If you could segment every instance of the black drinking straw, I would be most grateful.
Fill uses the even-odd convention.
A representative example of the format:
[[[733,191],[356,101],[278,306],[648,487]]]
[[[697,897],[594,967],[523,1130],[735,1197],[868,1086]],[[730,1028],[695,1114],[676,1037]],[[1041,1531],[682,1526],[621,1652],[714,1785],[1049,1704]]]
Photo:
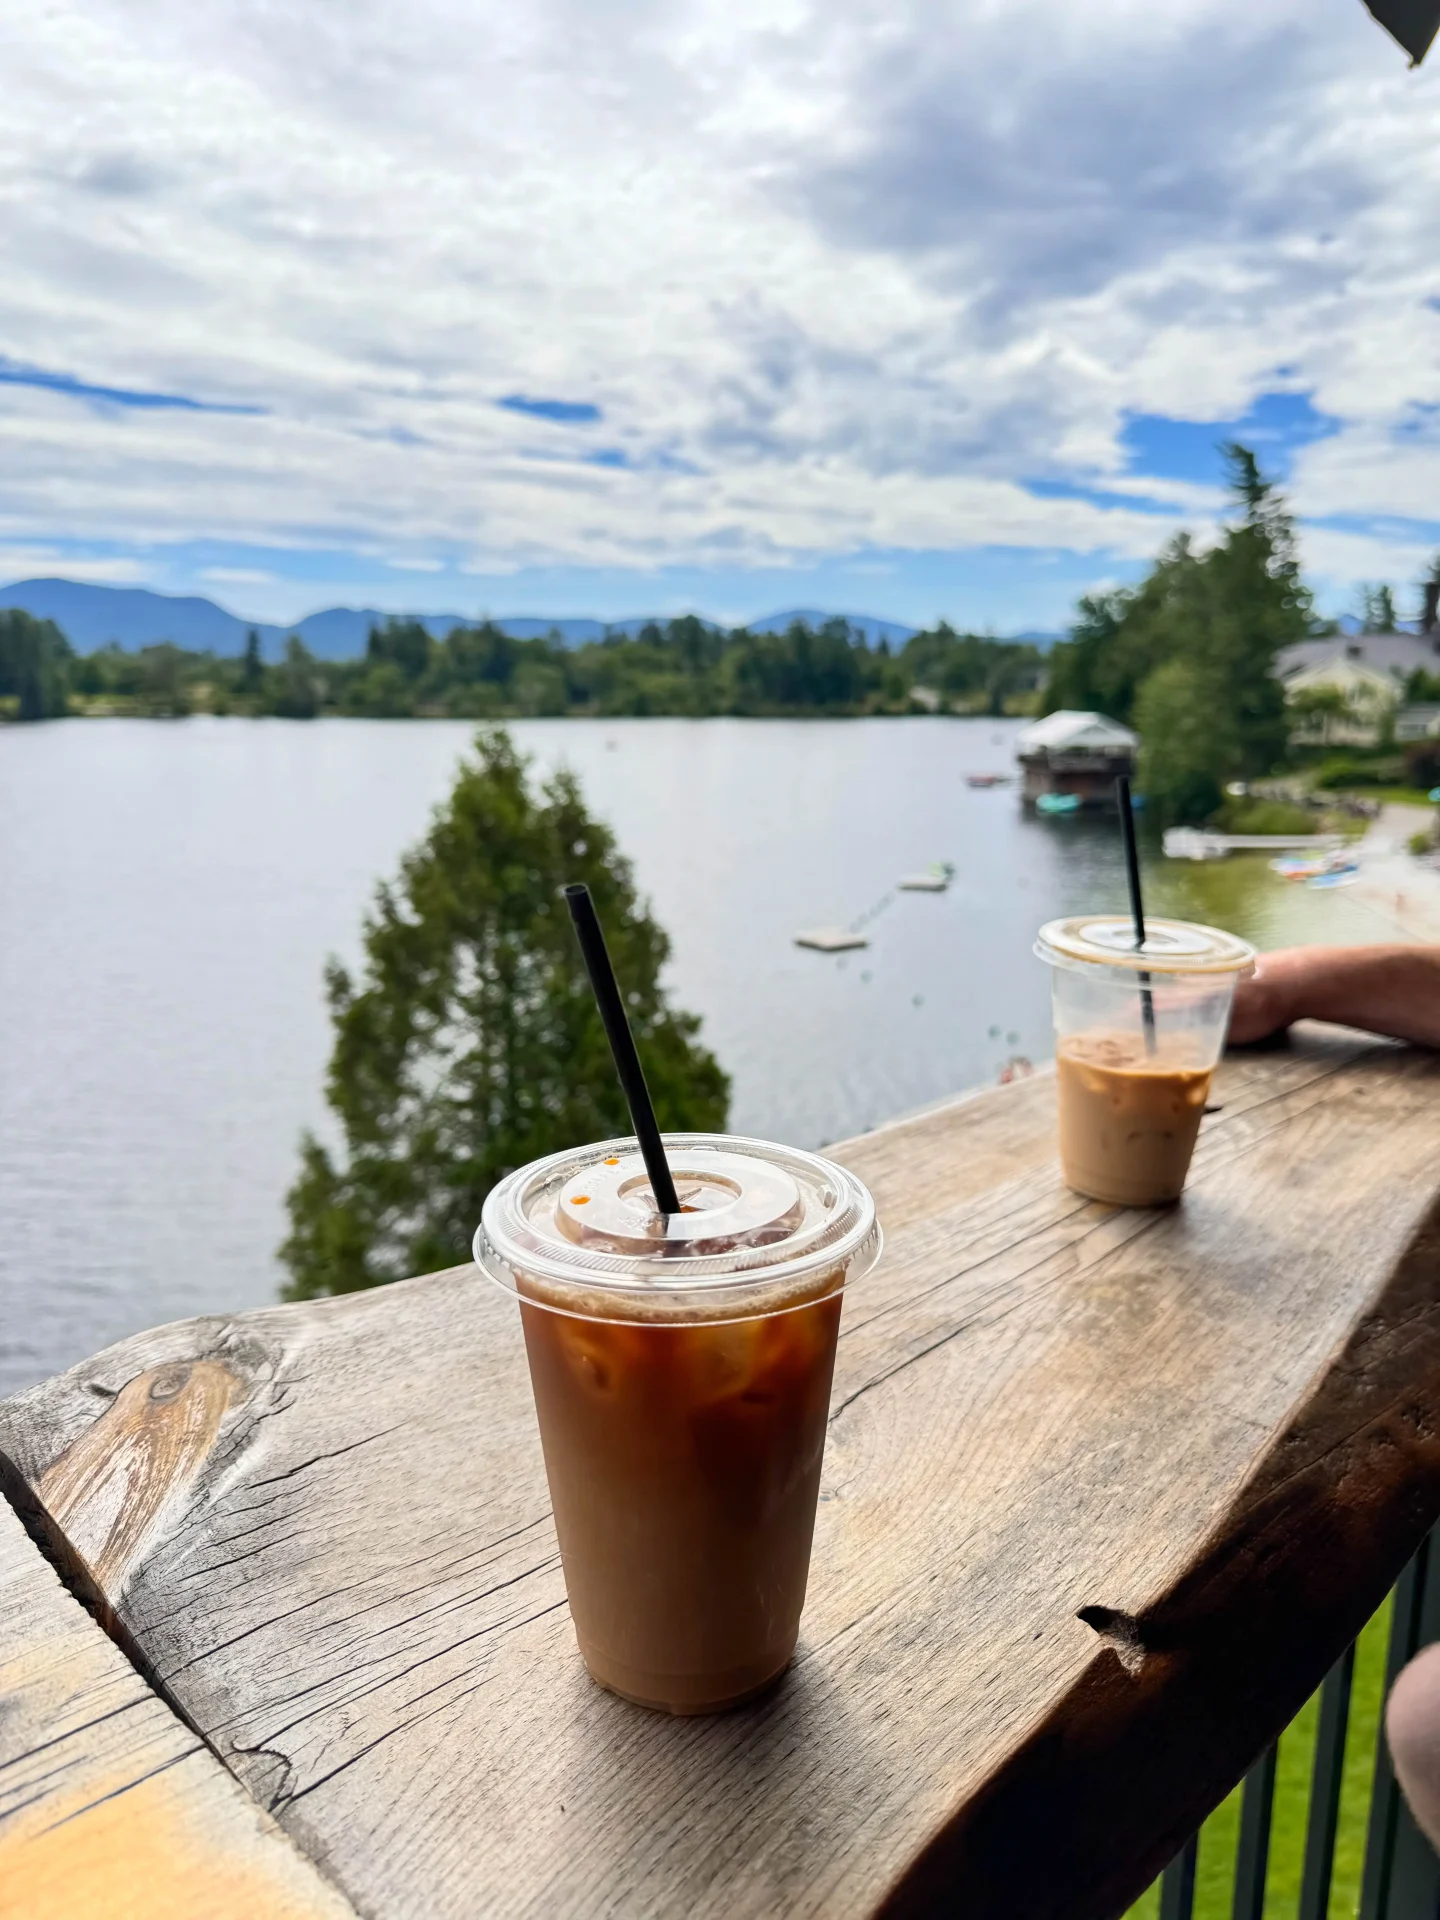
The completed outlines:
[[[1125,856],[1136,952],[1143,951],[1146,934],[1142,892],[1129,777],[1121,774],[1115,782]],[[1155,1052],[1156,1030],[1153,994],[1148,970],[1140,972],[1142,1010],[1147,1052]]]
[[[564,886],[563,890],[624,1093],[657,1208],[664,1215],[678,1215],[681,1209],[645,1079],[594,903],[587,885],[578,882]]]

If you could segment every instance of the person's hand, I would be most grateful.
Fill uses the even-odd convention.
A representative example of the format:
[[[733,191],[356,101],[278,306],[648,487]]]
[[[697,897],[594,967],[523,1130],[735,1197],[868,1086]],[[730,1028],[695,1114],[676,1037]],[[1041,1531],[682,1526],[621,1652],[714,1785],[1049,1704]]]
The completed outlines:
[[[1288,976],[1288,955],[1261,955],[1252,974],[1241,978],[1237,984],[1228,1038],[1230,1044],[1243,1045],[1260,1041],[1287,1027],[1294,1018],[1292,984]]]

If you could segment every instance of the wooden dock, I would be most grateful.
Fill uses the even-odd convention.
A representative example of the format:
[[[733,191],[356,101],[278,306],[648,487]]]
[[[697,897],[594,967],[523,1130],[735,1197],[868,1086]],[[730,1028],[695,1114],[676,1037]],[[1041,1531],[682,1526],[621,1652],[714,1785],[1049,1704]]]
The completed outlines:
[[[1197,828],[1182,827],[1165,830],[1161,847],[1168,858],[1203,860],[1221,858],[1232,851],[1260,851],[1277,852],[1290,850],[1333,851],[1345,846],[1344,836],[1332,833],[1279,835],[1243,834],[1225,834]]]
[[[1440,1060],[1399,1047],[1303,1028],[1293,1044],[1223,1065],[1185,1200],[1172,1210],[1122,1211],[1083,1201],[1059,1183],[1048,1075],[955,1103],[833,1150],[872,1186],[888,1238],[883,1264],[845,1303],[807,1613],[792,1673],[763,1703],[711,1721],[673,1721],[624,1704],[587,1681],[570,1629],[514,1303],[465,1266],[371,1293],[172,1325],[131,1339],[1,1407],[0,1581],[6,1598],[0,1716],[0,1913],[41,1916],[340,1916],[416,1920],[545,1915],[757,1920],[965,1914],[968,1920],[1111,1920],[1143,1889],[1319,1682],[1440,1513]]]
[[[850,929],[826,927],[797,933],[794,937],[794,944],[800,947],[828,953],[842,952],[866,948],[869,944],[867,935]]]

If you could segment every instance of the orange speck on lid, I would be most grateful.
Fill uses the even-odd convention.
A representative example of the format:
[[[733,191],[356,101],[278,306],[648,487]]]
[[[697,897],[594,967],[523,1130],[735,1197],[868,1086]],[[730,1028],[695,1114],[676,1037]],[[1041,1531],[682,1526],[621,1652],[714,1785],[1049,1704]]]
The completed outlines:
[[[605,1159],[604,1164],[608,1166],[615,1166],[619,1164],[618,1157],[613,1157]]]
[[[583,1195],[573,1197],[573,1204],[578,1205],[584,1205],[589,1203],[590,1196]]]

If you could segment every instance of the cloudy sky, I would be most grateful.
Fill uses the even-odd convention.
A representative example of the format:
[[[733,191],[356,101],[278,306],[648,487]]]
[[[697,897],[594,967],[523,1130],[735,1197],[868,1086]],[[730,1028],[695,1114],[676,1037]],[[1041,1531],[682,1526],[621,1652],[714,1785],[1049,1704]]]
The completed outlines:
[[[690,607],[733,620],[796,604],[1015,629],[1059,624],[1084,586],[1130,576],[1176,526],[1209,527],[1223,504],[1214,443],[1236,432],[1288,483],[1323,603],[1340,611],[1367,578],[1409,587],[1440,542],[1440,65],[1416,72],[1353,0],[434,0],[52,0],[0,16],[0,579],[49,574],[209,594],[247,614],[285,620],[327,604],[612,617]]]

